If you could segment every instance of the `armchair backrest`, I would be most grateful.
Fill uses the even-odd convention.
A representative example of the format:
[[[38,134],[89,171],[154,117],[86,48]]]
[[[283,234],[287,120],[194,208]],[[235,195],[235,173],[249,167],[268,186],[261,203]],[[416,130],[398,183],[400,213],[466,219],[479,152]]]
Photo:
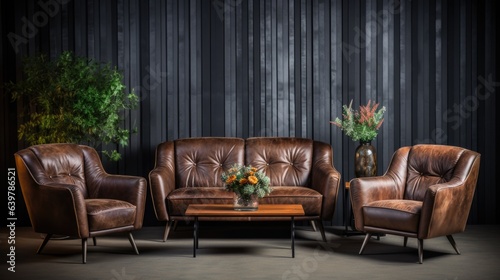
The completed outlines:
[[[26,183],[20,186],[36,187],[37,185],[66,184],[74,185],[80,189],[84,197],[88,197],[86,183],[84,154],[81,147],[76,144],[45,144],[41,145],[36,145],[22,150],[16,153],[16,160],[23,170],[26,176],[20,176],[20,180],[24,180]],[[25,195],[31,191],[27,189],[23,189]]]
[[[461,182],[465,182],[469,174],[473,173],[471,178],[474,182],[477,181],[478,171],[474,172],[474,161],[480,154],[460,147],[441,145],[430,145],[424,144],[414,146],[409,150],[407,164],[406,189],[405,187],[404,198],[414,200],[423,201],[427,190],[430,186],[448,182],[453,179],[457,179]],[[465,184],[471,188],[476,185],[475,184]],[[467,191],[473,193],[474,189]]]
[[[260,137],[255,137],[246,140],[245,160],[247,165],[251,165],[264,172],[269,177],[272,186],[310,186],[312,164],[314,151],[313,146],[314,140],[300,138]]]
[[[205,138],[198,138],[180,139],[174,141],[175,151],[175,165],[176,187],[223,187],[220,177],[223,171],[229,169],[232,165],[237,164],[244,165],[244,154],[245,144],[244,140],[239,138],[217,137],[207,137]]]

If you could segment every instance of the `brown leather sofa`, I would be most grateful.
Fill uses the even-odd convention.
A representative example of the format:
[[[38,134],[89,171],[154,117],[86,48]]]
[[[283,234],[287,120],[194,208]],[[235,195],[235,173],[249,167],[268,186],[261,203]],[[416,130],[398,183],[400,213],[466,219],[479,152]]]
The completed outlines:
[[[37,253],[41,252],[47,243],[54,234],[75,237],[82,239],[82,261],[86,264],[87,248],[87,239],[92,237],[96,246],[96,237],[113,233],[128,232],[129,240],[136,254],[139,254],[131,232],[142,227],[147,189],[147,181],[141,177],[107,174],[104,170],[98,155],[94,149],[86,146],[73,144],[47,144],[33,146],[15,153],[16,163],[20,184],[32,226],[35,232],[47,234]]]
[[[220,179],[220,174],[234,164],[251,165],[269,176],[273,190],[270,195],[261,199],[260,204],[302,204],[306,215],[295,219],[309,220],[320,229],[324,241],[326,242],[322,221],[328,221],[332,219],[336,203],[340,179],[340,175],[333,165],[333,152],[329,144],[302,138],[251,138],[247,139],[220,137],[206,137],[174,140],[159,144],[156,151],[156,165],[149,175],[152,199],[157,220],[167,222],[163,240],[167,239],[170,228],[174,221],[190,219],[184,215],[189,204],[232,204],[233,193],[223,190],[223,183]],[[270,218],[253,218],[250,220],[270,220]]]
[[[350,183],[350,191],[355,222],[355,227],[359,230],[367,233],[359,253],[361,254],[372,234],[379,233],[399,235],[404,237],[404,246],[406,246],[408,237],[418,238],[418,248],[419,262],[423,263],[423,240],[441,236],[446,236],[456,252],[460,254],[453,239],[452,234],[459,233],[464,231],[474,195],[479,171],[480,157],[478,153],[459,147],[439,145],[417,145],[412,147],[403,147],[396,151],[385,175],[378,177],[369,177],[353,179]]]

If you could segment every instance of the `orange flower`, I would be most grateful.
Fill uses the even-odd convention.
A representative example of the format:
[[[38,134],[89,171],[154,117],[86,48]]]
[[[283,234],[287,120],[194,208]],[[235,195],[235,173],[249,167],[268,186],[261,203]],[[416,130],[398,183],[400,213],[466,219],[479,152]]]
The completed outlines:
[[[241,178],[243,179],[240,179],[239,183],[242,185],[243,185],[247,184],[248,180],[245,178]]]
[[[256,172],[258,170],[254,167],[252,167],[251,170],[252,172]]]
[[[231,176],[227,178],[226,183],[229,184],[233,183],[236,179],[236,175],[231,175]]]
[[[253,185],[257,184],[258,182],[258,178],[254,176],[249,176],[248,178],[248,182]]]

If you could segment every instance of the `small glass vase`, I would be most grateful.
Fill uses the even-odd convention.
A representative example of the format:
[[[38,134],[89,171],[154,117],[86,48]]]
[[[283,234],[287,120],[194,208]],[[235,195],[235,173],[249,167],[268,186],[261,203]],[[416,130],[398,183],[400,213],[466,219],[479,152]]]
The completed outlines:
[[[258,210],[259,203],[258,198],[258,196],[254,194],[249,197],[241,196],[235,193],[234,192],[233,200],[234,206],[234,210],[239,211],[254,211]]]

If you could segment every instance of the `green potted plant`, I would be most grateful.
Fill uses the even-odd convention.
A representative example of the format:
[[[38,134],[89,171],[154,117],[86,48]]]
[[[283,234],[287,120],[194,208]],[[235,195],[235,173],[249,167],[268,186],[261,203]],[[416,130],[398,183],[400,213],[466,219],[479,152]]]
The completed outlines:
[[[95,147],[99,145],[113,143],[123,146],[127,146],[130,132],[126,129],[121,128],[121,114],[123,110],[132,109],[138,105],[138,98],[133,92],[127,93],[121,73],[115,68],[83,57],[76,56],[67,50],[55,59],[51,60],[44,54],[26,58],[24,62],[24,79],[15,83],[11,82],[6,84],[7,92],[11,93],[14,101],[22,102],[18,135],[19,140],[24,140],[30,145],[49,143],[83,143]],[[115,150],[103,150],[102,153],[115,161],[120,159],[121,155]]]
[[[356,177],[360,177],[377,176],[377,161],[375,148],[371,145],[371,141],[377,136],[379,128],[380,128],[384,120],[385,107],[378,109],[379,104],[374,102],[368,101],[367,106],[360,106],[359,111],[352,110],[352,99],[349,106],[343,105],[343,120],[337,118],[331,123],[341,128],[344,133],[354,141],[360,141],[360,145],[357,148],[355,154],[355,173]]]

